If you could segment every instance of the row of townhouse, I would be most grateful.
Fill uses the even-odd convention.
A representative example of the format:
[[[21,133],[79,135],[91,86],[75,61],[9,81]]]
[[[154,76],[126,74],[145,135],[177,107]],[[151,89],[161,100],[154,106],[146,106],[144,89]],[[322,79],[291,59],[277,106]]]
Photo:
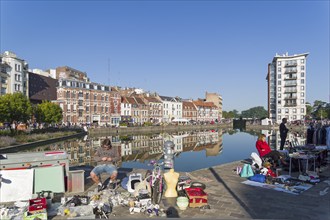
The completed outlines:
[[[63,111],[63,123],[70,124],[89,124],[96,123],[102,126],[106,125],[115,126],[122,122],[127,122],[141,124],[148,122],[155,123],[166,122],[170,122],[174,119],[182,119],[200,121],[206,121],[210,122],[219,120],[219,109],[211,102],[206,102],[202,100],[192,101],[183,101],[179,98],[170,97],[164,96],[140,94],[130,95],[129,97],[121,96],[119,89],[112,87],[95,83],[68,79],[59,79],[57,89],[57,102]]]
[[[86,73],[68,66],[64,66],[44,71],[37,69],[30,70],[28,64],[25,60],[20,58],[13,52],[5,51],[0,57],[0,96],[9,93],[21,92],[30,98],[31,103],[36,104],[40,103],[45,100],[51,101],[56,103],[63,109],[63,123],[70,125],[92,124],[116,126],[121,122],[129,122],[138,124],[142,124],[146,122],[157,123],[163,122],[168,123],[174,119],[187,121],[191,120],[198,121],[218,121],[221,119],[222,97],[214,93],[206,93],[206,99],[194,101],[190,100],[183,100],[178,97],[161,96],[154,94],[145,93],[140,89],[134,89],[133,95],[130,90],[127,90],[91,82]]]

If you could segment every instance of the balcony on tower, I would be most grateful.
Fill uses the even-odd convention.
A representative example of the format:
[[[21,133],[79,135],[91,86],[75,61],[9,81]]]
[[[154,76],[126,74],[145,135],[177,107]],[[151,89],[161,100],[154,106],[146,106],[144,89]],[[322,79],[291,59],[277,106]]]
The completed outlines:
[[[285,67],[293,67],[297,66],[297,62],[295,61],[287,61],[285,65]]]
[[[287,68],[284,73],[287,74],[293,73],[297,73],[297,68]]]

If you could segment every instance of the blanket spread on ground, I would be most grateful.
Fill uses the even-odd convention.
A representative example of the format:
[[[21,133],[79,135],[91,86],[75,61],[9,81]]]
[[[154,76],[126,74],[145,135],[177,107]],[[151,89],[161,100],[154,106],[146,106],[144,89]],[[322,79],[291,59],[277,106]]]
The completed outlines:
[[[291,186],[286,188],[284,184],[277,184],[273,185],[264,183],[262,183],[248,180],[241,182],[244,184],[253,186],[260,187],[268,189],[272,189],[274,190],[292,194],[297,195],[309,189],[314,185],[311,184],[303,183],[299,185]]]

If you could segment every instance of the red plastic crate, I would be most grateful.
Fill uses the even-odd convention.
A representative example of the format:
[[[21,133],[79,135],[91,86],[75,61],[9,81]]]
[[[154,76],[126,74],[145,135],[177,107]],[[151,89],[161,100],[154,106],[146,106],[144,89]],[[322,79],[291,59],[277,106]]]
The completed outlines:
[[[207,205],[208,201],[207,200],[207,195],[202,188],[187,188],[185,189],[187,196],[188,194],[189,202],[189,207],[200,207],[206,205]]]
[[[29,212],[38,211],[42,210],[47,208],[47,203],[46,198],[36,198],[38,199],[33,199],[29,200]]]

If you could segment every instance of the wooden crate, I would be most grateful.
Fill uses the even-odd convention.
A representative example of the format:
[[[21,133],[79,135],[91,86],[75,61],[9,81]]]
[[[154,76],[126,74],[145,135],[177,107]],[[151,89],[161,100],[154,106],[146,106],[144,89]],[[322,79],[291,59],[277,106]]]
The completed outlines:
[[[208,201],[207,200],[207,195],[202,188],[187,188],[185,189],[187,196],[188,194],[189,202],[189,207],[193,208],[195,207],[199,207],[207,205]]]

